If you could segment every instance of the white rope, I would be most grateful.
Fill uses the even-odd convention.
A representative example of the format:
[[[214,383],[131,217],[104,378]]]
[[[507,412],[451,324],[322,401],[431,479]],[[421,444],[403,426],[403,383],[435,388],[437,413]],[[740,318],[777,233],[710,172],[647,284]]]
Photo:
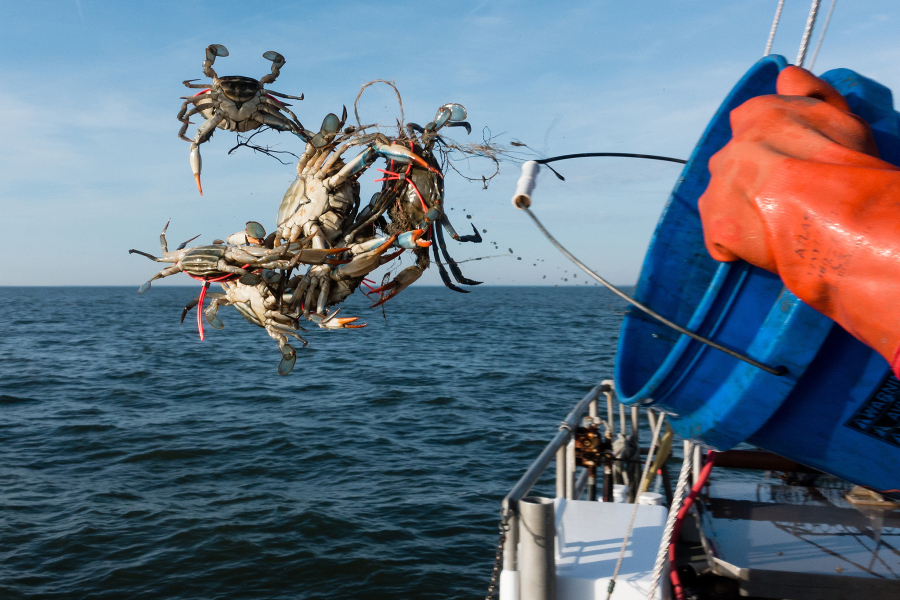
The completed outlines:
[[[814,28],[817,15],[820,3],[820,0],[812,0],[811,6],[803,36],[801,42],[796,62],[795,61],[796,66],[802,67],[804,62],[812,32]]]
[[[808,69],[812,71],[821,47],[833,13],[837,0],[832,0],[829,11],[828,13],[815,50]]]
[[[692,452],[686,451],[682,467],[674,494],[658,552],[647,597],[647,600],[654,600],[656,590],[663,572],[676,520],[684,499],[684,493],[687,486],[692,464]]]
[[[772,47],[775,35],[781,16],[784,3],[784,0],[779,0],[775,15],[768,39],[765,51],[763,56],[768,56],[771,52]]]
[[[639,505],[639,497],[648,476],[649,470],[658,441],[661,428],[665,419],[665,413],[661,413],[653,432],[651,444],[640,481],[636,489],[636,495],[634,501],[634,505],[631,516],[625,535],[616,566],[608,587],[606,600],[610,600],[615,584],[618,575],[623,562],[629,540],[634,524]]]

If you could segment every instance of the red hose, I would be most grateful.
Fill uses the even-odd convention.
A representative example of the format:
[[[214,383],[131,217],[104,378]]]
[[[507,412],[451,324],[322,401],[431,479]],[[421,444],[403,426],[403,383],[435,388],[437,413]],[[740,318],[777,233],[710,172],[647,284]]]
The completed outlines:
[[[199,334],[201,341],[205,339],[203,327],[203,307],[206,291],[209,286],[209,282],[206,282],[202,288],[199,298],[197,313],[197,318]]]
[[[694,502],[699,493],[708,480],[715,461],[716,452],[710,449],[707,453],[707,460],[688,496],[685,500],[676,518],[669,549],[670,571],[670,579],[672,583],[676,599],[679,600],[685,600],[684,592],[677,572],[676,557],[676,545],[684,519]]]

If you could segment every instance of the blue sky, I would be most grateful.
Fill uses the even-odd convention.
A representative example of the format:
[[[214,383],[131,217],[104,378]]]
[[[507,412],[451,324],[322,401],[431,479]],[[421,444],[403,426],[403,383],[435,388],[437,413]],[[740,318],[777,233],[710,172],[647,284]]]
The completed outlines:
[[[270,70],[261,53],[275,49],[288,59],[274,90],[307,97],[293,109],[307,128],[317,128],[325,114],[351,105],[362,83],[377,78],[394,80],[403,96],[407,120],[426,123],[441,104],[453,101],[466,105],[476,142],[486,126],[501,144],[517,139],[550,155],[590,151],[653,153],[686,158],[720,100],[763,51],[777,0],[636,2],[238,2],[99,2],[92,0],[0,2],[0,103],[5,141],[0,147],[0,214],[8,257],[0,269],[0,285],[141,285],[157,266],[126,251],[131,247],[156,252],[158,232],[171,217],[170,240],[176,242],[201,233],[200,243],[235,232],[250,218],[272,229],[279,201],[293,178],[293,168],[247,151],[227,156],[234,134],[220,132],[203,147],[205,197],[197,194],[189,167],[188,144],[176,138],[183,79],[202,78],[201,63],[208,43],[225,44],[232,54],[216,62],[217,73],[260,77]],[[566,182],[543,176],[535,197],[535,210],[570,249],[617,284],[634,284],[655,222],[679,171],[676,165],[617,159],[560,163]],[[507,162],[487,190],[452,175],[447,176],[447,206],[458,229],[466,230],[468,215],[505,256],[463,264],[467,276],[495,284],[584,284],[509,201],[520,168]],[[814,71],[847,66],[900,91],[900,2],[840,0]],[[774,50],[794,59],[809,5],[806,1],[788,0]],[[363,121],[393,122],[397,106],[383,90],[373,89],[360,105]],[[456,260],[497,254],[492,245],[451,244]],[[299,139],[271,132],[266,142],[300,154]],[[374,169],[362,179],[364,199],[376,189]],[[440,283],[433,268],[420,283]],[[168,279],[169,283],[187,285],[185,275]],[[490,167],[472,163],[472,174]],[[452,137],[466,140],[458,128]]]

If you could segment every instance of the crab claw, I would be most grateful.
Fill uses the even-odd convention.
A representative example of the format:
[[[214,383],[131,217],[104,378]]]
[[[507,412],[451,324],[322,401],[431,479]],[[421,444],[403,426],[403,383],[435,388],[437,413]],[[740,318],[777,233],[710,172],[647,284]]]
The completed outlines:
[[[428,240],[419,239],[426,231],[426,229],[416,229],[400,234],[397,239],[397,245],[402,248],[409,249],[414,249],[417,247],[429,247],[432,243]]]
[[[414,265],[401,271],[394,280],[382,286],[371,291],[370,293],[381,293],[388,292],[369,308],[374,308],[383,304],[394,297],[421,277],[423,269],[418,266]]]
[[[311,313],[308,318],[322,328],[331,329],[363,328],[367,324],[351,324],[359,319],[359,317],[337,318],[336,316],[341,309],[338,309],[328,315],[322,315],[315,313]]]
[[[397,235],[392,235],[387,238],[378,238],[366,243],[357,245],[362,252],[353,257],[349,263],[336,266],[333,272],[334,279],[343,279],[362,276],[370,272],[381,264],[381,257],[394,243],[397,239]],[[379,246],[369,249],[366,246],[370,243],[374,244],[381,242]],[[356,247],[351,246],[351,252]]]
[[[413,163],[419,166],[435,173],[441,175],[440,171],[432,167],[422,158],[406,147],[396,144],[386,144],[376,141],[373,147],[377,154],[388,159],[404,164]]]
[[[201,174],[202,162],[201,156],[199,151],[199,147],[195,147],[191,149],[190,158],[190,162],[192,170],[200,195],[202,196],[203,194],[200,175]]]

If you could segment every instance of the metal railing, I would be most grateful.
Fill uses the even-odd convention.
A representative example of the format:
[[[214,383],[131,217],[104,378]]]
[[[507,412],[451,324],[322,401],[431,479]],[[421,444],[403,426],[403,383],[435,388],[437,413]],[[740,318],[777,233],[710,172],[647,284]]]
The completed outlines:
[[[501,502],[504,525],[507,532],[503,550],[503,571],[510,573],[518,572],[519,520],[519,503],[538,481],[552,461],[556,458],[556,497],[573,499],[580,497],[588,483],[590,473],[585,469],[576,477],[574,433],[586,413],[593,417],[597,416],[599,396],[606,393],[610,412],[611,412],[613,386],[611,381],[604,381],[592,389],[572,410],[561,423],[558,432]],[[516,598],[518,594],[518,584],[514,593],[510,594],[504,593],[504,586],[501,578],[501,598]]]
[[[597,466],[577,468],[575,433],[587,415],[593,424],[605,423],[607,443],[615,436],[616,420],[618,416],[620,432],[625,435],[628,421],[625,407],[614,400],[614,381],[605,380],[591,390],[568,414],[559,426],[559,430],[502,501],[503,528],[505,532],[503,543],[502,569],[500,573],[500,600],[528,600],[549,598],[546,593],[536,592],[535,588],[546,588],[545,582],[536,586],[531,572],[540,569],[547,552],[553,553],[553,532],[539,522],[544,519],[532,515],[533,522],[526,522],[529,516],[520,510],[520,504],[528,504],[531,513],[537,514],[531,504],[546,504],[550,499],[528,497],[529,493],[555,458],[556,468],[556,498],[572,500],[581,498],[586,490],[590,490],[589,499],[596,500],[597,484]],[[603,465],[604,480],[603,490],[607,500],[612,501],[613,476],[611,462],[605,461]],[[630,410],[631,434],[637,444],[639,408],[633,405]],[[601,394],[606,396],[606,421],[598,418],[598,407]],[[530,584],[519,586],[520,577],[524,577]],[[638,455],[646,453],[647,449],[636,447]],[[520,572],[519,559],[530,564],[523,564]]]

